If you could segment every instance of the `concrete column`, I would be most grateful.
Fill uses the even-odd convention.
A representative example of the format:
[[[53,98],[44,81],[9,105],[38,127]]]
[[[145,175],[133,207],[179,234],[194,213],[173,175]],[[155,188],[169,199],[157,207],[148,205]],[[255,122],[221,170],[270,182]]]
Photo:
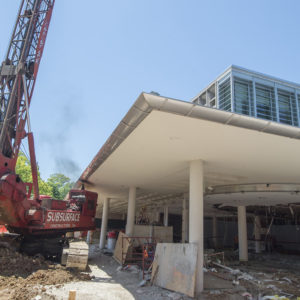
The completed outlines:
[[[186,210],[186,233],[185,240],[188,241],[189,241],[189,209],[187,205]]]
[[[259,216],[255,216],[254,221],[254,228],[255,244],[255,251],[256,253],[260,253],[261,251],[260,245],[261,235],[261,225],[260,218]]]
[[[203,241],[203,161],[198,160],[190,162],[190,167],[189,202],[189,243],[196,243],[198,246],[198,255],[196,277],[196,296],[200,294],[203,290],[203,256],[204,252]]]
[[[167,227],[168,225],[168,220],[169,208],[170,207],[166,206],[164,208],[164,226]]]
[[[187,198],[188,197],[184,196],[182,204],[182,243],[185,243],[188,239],[188,234],[187,230],[188,224],[187,205]]]
[[[102,249],[105,247],[106,238],[107,230],[108,217],[109,205],[109,199],[107,198],[105,198],[103,204],[102,220],[100,236],[99,248]]]
[[[214,216],[212,218],[212,233],[213,237],[212,240],[214,248],[216,249],[218,245],[217,244],[217,237],[218,233],[217,226],[217,218],[218,217]]]
[[[129,190],[128,204],[127,217],[126,231],[126,235],[131,236],[133,235],[133,231],[135,222],[135,215],[136,197],[136,188],[134,187],[130,187]]]
[[[238,230],[239,250],[239,260],[242,261],[248,261],[248,251],[247,232],[247,226],[246,211],[246,207],[244,206],[238,206]]]
[[[88,245],[89,243],[90,245],[91,241],[92,232],[90,231],[87,232],[87,236],[86,241]]]

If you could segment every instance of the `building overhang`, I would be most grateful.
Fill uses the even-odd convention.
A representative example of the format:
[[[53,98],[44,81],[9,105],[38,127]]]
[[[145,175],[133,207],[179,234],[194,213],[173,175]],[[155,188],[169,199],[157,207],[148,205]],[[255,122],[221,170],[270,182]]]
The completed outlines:
[[[267,183],[299,183],[300,166],[300,128],[210,108],[191,103],[150,94],[142,93],[75,184],[80,187],[81,182],[85,182],[86,187],[99,193],[101,202],[102,197],[111,197],[116,212],[126,211],[127,192],[130,185],[138,188],[138,198],[141,204],[162,205],[170,201],[174,204],[181,203],[182,195],[188,192],[189,182],[189,164],[191,160],[203,159],[205,166],[205,172],[204,177],[205,187],[232,184]]]

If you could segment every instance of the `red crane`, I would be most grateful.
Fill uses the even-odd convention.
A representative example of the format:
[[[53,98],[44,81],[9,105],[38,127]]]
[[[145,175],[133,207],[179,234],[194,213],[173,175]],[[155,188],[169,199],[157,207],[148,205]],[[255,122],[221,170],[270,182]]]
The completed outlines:
[[[65,233],[69,231],[91,230],[95,228],[94,218],[97,204],[97,194],[83,189],[70,191],[68,200],[62,201],[39,195],[39,189],[33,135],[31,131],[29,115],[29,109],[48,31],[55,0],[22,0],[5,59],[0,68],[0,224],[6,225],[10,232],[19,233],[23,238],[23,248],[35,252],[41,252],[41,245],[44,244],[44,250],[55,252],[57,244],[61,245]],[[27,136],[30,157],[33,183],[24,183],[15,172],[16,163],[21,143]],[[33,187],[33,198],[31,196]],[[49,243],[53,246],[49,248]]]

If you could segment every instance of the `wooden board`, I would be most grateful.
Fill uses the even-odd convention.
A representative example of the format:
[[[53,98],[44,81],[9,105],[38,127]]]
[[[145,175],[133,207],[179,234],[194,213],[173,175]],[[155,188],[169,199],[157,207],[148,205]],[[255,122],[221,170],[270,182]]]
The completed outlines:
[[[113,258],[122,265],[123,265],[126,259],[127,254],[129,250],[131,243],[131,239],[129,238],[123,238],[128,236],[127,235],[121,232],[120,232],[118,236],[118,237],[114,251]],[[123,240],[123,250],[122,247],[122,238]],[[122,254],[123,252],[123,256]]]
[[[70,245],[70,249],[78,249],[87,250],[88,252],[89,247],[87,243],[83,241],[80,241],[76,242],[71,242]]]
[[[156,249],[152,270],[152,275],[151,282],[160,287],[185,294],[191,297],[194,297],[195,291],[197,256],[197,244],[182,244],[162,243],[158,243]]]
[[[70,243],[70,246],[68,250],[66,266],[70,268],[77,268],[81,270],[85,270],[87,266],[88,259],[89,247],[87,243],[82,241],[78,242],[74,242]]]

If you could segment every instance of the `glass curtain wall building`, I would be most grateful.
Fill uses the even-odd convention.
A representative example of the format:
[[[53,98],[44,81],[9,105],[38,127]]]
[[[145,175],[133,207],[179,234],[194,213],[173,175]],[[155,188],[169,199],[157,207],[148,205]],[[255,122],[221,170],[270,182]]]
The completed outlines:
[[[192,101],[197,104],[210,107],[263,119],[290,125],[300,127],[300,85],[260,73],[252,71],[236,66],[231,66],[221,75],[205,89],[200,92]]]

